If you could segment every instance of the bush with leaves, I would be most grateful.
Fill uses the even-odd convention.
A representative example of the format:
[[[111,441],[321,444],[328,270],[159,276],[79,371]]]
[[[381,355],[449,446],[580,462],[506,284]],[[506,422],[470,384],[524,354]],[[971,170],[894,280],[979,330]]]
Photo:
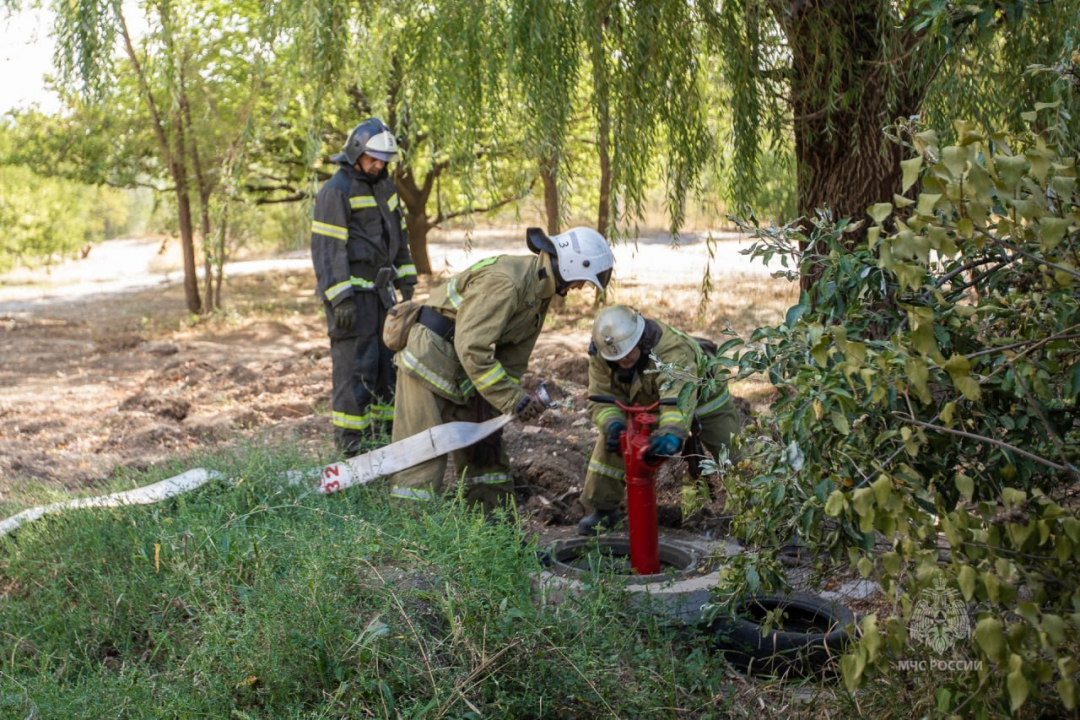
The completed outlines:
[[[120,191],[108,187],[89,186],[66,180],[43,177],[26,168],[0,165],[0,271],[6,271],[19,264],[33,267],[41,265],[49,266],[75,255],[92,243],[101,241],[126,227],[128,215],[128,201]]]
[[[859,640],[840,661],[844,685],[852,691],[872,676],[887,677],[912,658],[969,661],[965,671],[932,674],[939,712],[1016,710],[1027,703],[1076,708],[1080,606],[1080,522],[1076,497],[1080,482],[1080,415],[1076,412],[1080,380],[1080,201],[1074,159],[1060,156],[1054,137],[1033,132],[1021,137],[987,136],[958,121],[953,145],[943,147],[934,131],[907,126],[895,137],[913,152],[903,164],[903,195],[867,210],[872,222],[865,243],[852,249],[846,241],[854,223],[818,216],[810,233],[748,224],[758,240],[750,251],[757,258],[782,258],[789,278],[813,269],[818,278],[778,327],[759,328],[747,341],[734,337],[722,346],[728,357],[718,360],[740,377],[763,373],[779,392],[772,409],[744,434],[743,461],[726,479],[737,532],[757,548],[727,569],[717,589],[717,610],[744,594],[783,584],[775,551],[795,537],[816,557],[850,561],[863,576],[879,580],[891,607],[861,619]]]

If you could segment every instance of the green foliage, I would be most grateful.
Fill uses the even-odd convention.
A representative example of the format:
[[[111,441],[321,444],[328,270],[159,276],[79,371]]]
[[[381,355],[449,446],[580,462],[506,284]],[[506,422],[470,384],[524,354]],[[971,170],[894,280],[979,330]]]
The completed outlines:
[[[1080,512],[1071,497],[1080,481],[1080,425],[1076,408],[1080,382],[1080,200],[1075,159],[1061,154],[1054,134],[982,135],[972,123],[957,122],[957,145],[941,146],[935,132],[910,126],[897,134],[914,153],[902,164],[904,194],[867,210],[873,222],[863,243],[848,253],[845,235],[854,225],[819,215],[809,238],[786,228],[750,227],[760,239],[750,253],[767,261],[779,256],[790,276],[813,268],[821,275],[780,326],[758,329],[746,343],[736,338],[724,347],[735,355],[721,362],[743,377],[764,372],[780,395],[750,432],[739,473],[727,476],[737,530],[763,551],[728,572],[718,593],[723,601],[779,579],[772,557],[793,536],[810,546],[812,555],[848,561],[898,599],[893,615],[864,620],[859,643],[840,662],[847,689],[878,673],[897,672],[896,663],[929,652],[914,630],[929,593],[951,593],[964,602],[961,619],[972,618],[973,635],[958,632],[932,652],[980,662],[981,669],[940,678],[950,689],[938,699],[938,711],[951,712],[974,703],[1011,712],[1028,703],[1076,707],[1077,649],[1080,644]]]
[[[88,245],[112,237],[125,229],[128,217],[128,201],[122,192],[108,188],[84,185],[74,182],[39,176],[27,168],[0,166],[0,270],[9,270],[17,264],[29,266],[50,265],[77,254]]]
[[[708,654],[703,638],[688,640],[650,620],[629,616],[621,593],[605,582],[558,606],[537,603],[531,583],[540,566],[513,523],[494,526],[453,500],[416,513],[373,487],[324,497],[303,487],[281,487],[285,471],[313,464],[290,448],[275,447],[272,453],[253,447],[202,462],[227,477],[159,505],[71,512],[27,525],[0,541],[0,666],[4,679],[0,714],[23,716],[248,716],[507,717],[603,715],[648,717],[724,712],[723,661]],[[133,477],[143,483],[160,477]]]

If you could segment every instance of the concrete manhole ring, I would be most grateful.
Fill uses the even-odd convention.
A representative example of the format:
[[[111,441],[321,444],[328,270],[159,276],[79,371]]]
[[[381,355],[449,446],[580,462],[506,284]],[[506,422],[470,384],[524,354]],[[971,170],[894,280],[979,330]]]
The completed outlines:
[[[669,581],[692,574],[697,566],[697,553],[666,542],[659,542],[660,573],[644,576],[631,574],[629,562],[630,552],[629,537],[603,536],[596,538],[578,538],[556,542],[551,551],[553,573],[566,577],[584,579],[591,577],[596,569],[608,570],[635,584],[645,584]],[[593,567],[593,561],[602,563],[598,569]]]
[[[588,555],[589,549],[605,548],[609,556],[629,557],[629,540],[626,536],[610,535],[595,539],[575,539],[556,542],[551,550],[552,566],[534,576],[533,586],[543,604],[560,604],[573,596],[584,593],[594,577],[619,581],[630,603],[634,607],[682,622],[694,623],[701,620],[701,608],[709,599],[710,589],[717,584],[724,558],[738,553],[742,550],[735,543],[712,541],[691,542],[662,539],[660,545],[661,564],[669,570],[658,575],[640,576],[630,574],[629,569],[622,575],[610,572],[596,576],[590,568],[573,567],[573,556]]]

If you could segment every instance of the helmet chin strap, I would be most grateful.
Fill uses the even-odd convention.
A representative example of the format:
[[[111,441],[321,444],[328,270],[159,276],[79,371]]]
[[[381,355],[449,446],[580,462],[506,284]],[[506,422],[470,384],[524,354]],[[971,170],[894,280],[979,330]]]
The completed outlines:
[[[548,252],[551,263],[552,271],[556,286],[556,294],[565,298],[570,288],[570,283],[565,280],[560,273],[558,259],[555,254]]]

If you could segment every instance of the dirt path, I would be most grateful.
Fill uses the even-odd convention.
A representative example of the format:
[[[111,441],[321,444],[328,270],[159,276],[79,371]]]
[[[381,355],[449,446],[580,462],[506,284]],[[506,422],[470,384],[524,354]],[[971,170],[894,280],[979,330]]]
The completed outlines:
[[[158,255],[160,239],[110,241],[94,248],[87,259],[61,265],[46,276],[23,271],[0,279],[0,517],[47,489],[85,490],[119,474],[239,440],[299,443],[329,457],[332,433],[329,421],[330,365],[321,308],[312,295],[314,279],[306,252],[229,266],[225,293],[227,310],[211,318],[191,319],[186,313],[176,257]],[[526,383],[548,379],[565,406],[536,427],[509,426],[506,436],[521,501],[540,522],[576,522],[582,471],[596,434],[585,414],[586,347],[593,309],[589,292],[549,316],[548,328],[538,344]],[[659,238],[617,248],[617,299],[684,328],[715,336],[729,324],[744,332],[757,324],[776,321],[795,296],[788,284],[768,279],[766,269],[750,267],[737,251],[749,243],[725,241],[713,247],[713,296],[699,314],[699,288],[709,256],[705,241],[691,237],[676,251]],[[527,252],[521,242],[522,230],[476,233],[467,253],[460,237],[436,238],[431,247],[432,264],[445,275],[491,254]],[[678,497],[678,483],[670,471],[662,481],[669,515]],[[761,389],[747,384],[735,393],[757,403]]]

